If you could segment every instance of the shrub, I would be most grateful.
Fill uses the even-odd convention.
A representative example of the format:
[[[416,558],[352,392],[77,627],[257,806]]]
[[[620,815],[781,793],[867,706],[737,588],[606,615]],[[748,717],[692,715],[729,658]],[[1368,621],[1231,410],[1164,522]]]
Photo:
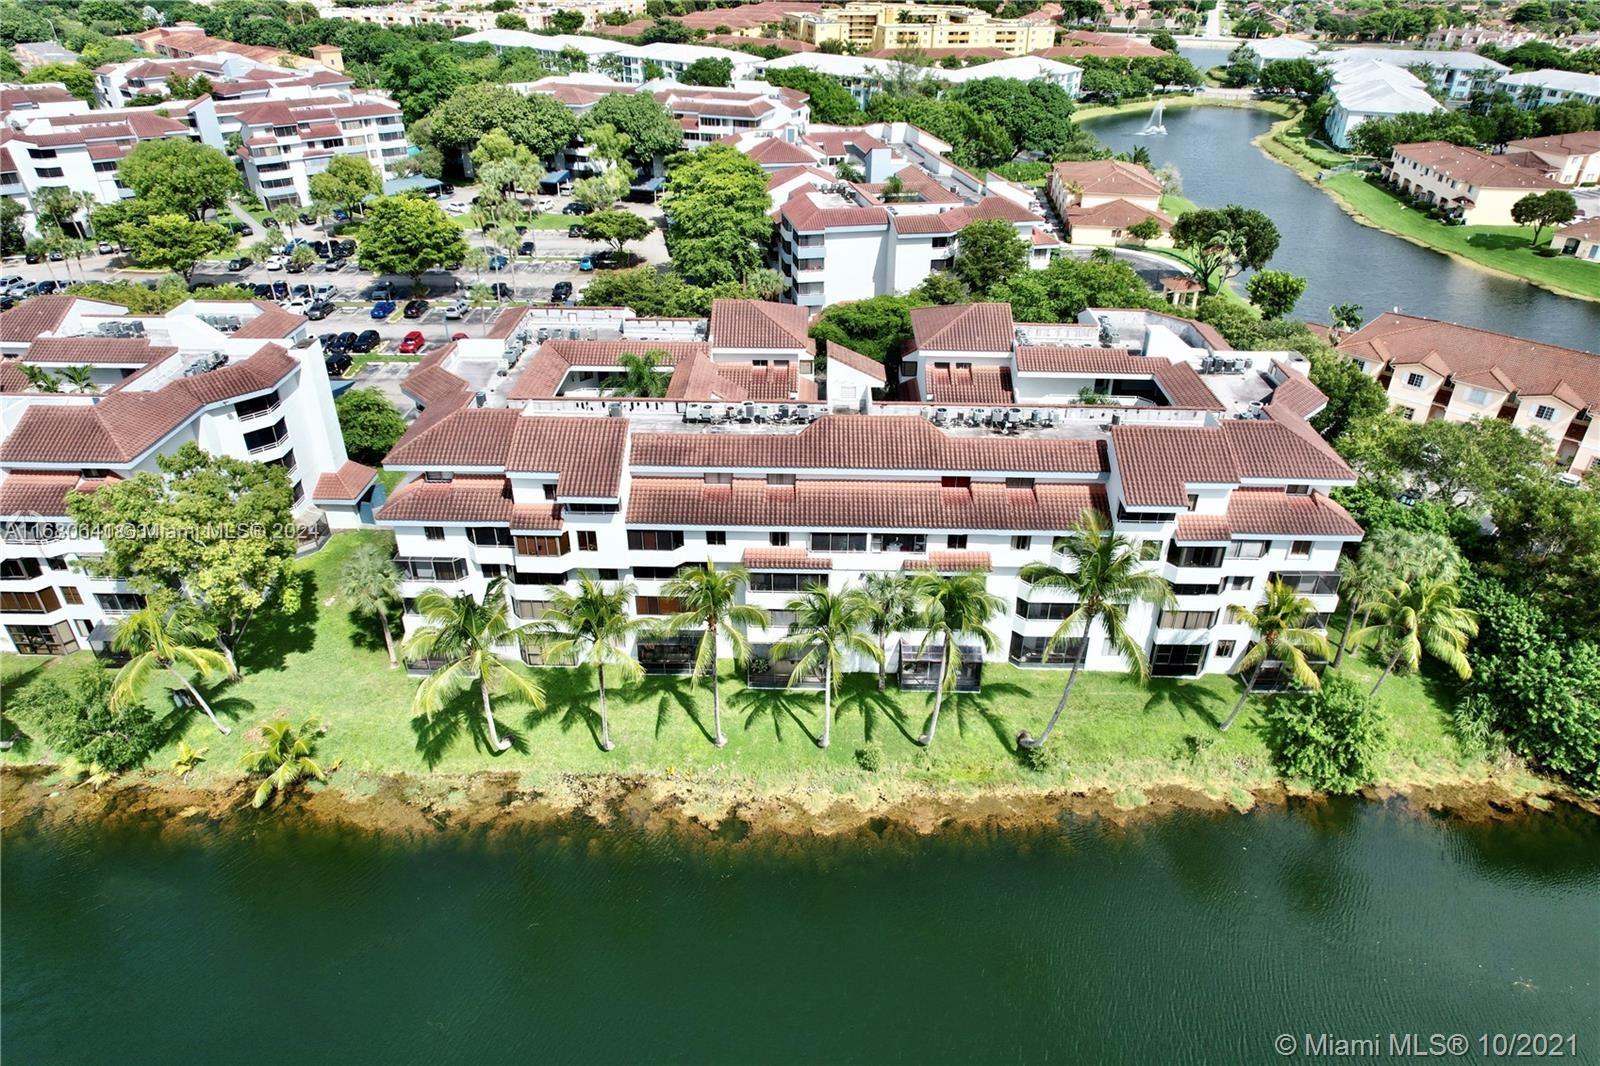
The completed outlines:
[[[60,665],[47,669],[21,692],[9,696],[7,711],[42,732],[51,747],[58,753],[115,773],[139,765],[160,742],[164,728],[147,707],[139,703],[114,714],[108,704],[113,681],[111,672],[92,662]]]
[[[1303,690],[1277,697],[1267,711],[1268,742],[1283,774],[1304,779],[1319,789],[1346,794],[1375,779],[1388,734],[1375,703],[1358,682],[1339,674],[1325,674],[1320,691]]]
[[[1066,763],[1064,749],[1060,744],[1046,743],[1036,747],[1023,747],[1018,749],[1018,756],[1023,766],[1031,771],[1038,773],[1046,773],[1063,767]]]
[[[873,741],[855,749],[854,754],[855,762],[862,770],[875,773],[881,769],[883,756],[881,747]]]

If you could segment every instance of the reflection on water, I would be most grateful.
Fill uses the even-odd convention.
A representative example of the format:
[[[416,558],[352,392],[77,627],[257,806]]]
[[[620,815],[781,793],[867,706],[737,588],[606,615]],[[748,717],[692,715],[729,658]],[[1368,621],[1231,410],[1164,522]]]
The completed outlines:
[[[0,868],[6,1052],[18,1062],[122,1062],[282,1062],[286,1038],[301,1062],[740,1062],[1270,1061],[1270,1040],[1282,1031],[1563,1031],[1594,1047],[1595,964],[1600,944],[1600,820],[1568,812],[1473,827],[1384,806],[1342,801],[1244,816],[1177,815],[1120,828],[1072,818],[1050,831],[917,837],[885,827],[836,842],[691,839],[588,825],[406,843],[264,819],[245,832],[162,836],[162,828],[9,834]]]
[[[1270,265],[1310,279],[1295,314],[1316,321],[1327,321],[1330,304],[1361,303],[1368,318],[1389,308],[1593,351],[1600,351],[1600,304],[1558,295],[1528,284],[1490,275],[1352,220],[1326,195],[1248,143],[1276,120],[1274,116],[1256,111],[1201,106],[1165,112],[1166,137],[1136,137],[1149,115],[1142,113],[1087,120],[1083,125],[1115,152],[1147,147],[1155,164],[1174,163],[1182,173],[1184,196],[1206,207],[1237,203],[1261,209],[1273,218],[1284,238]]]

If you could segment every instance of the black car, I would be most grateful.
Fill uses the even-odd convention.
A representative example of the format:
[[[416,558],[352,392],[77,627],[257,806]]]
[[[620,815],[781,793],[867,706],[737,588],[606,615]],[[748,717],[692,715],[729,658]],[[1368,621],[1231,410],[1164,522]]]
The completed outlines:
[[[326,333],[319,336],[318,340],[326,354],[339,350],[338,340],[339,336],[337,333]]]
[[[263,299],[273,299],[273,285],[269,283],[257,283],[252,286],[253,293],[255,297]]]
[[[353,364],[351,356],[341,351],[325,357],[325,364],[328,374],[332,377],[341,377],[348,372]]]
[[[361,332],[349,349],[357,353],[365,353],[370,352],[382,342],[378,331],[369,329]]]
[[[311,304],[305,313],[307,318],[314,321],[320,321],[329,316],[335,309],[335,305],[327,300]]]
[[[291,296],[295,298],[310,298],[313,294],[312,287],[308,284],[303,283],[294,285],[291,290]]]
[[[357,242],[353,239],[343,239],[336,242],[339,255],[347,258],[355,254],[357,247]]]
[[[329,242],[319,239],[311,242],[311,246],[319,258],[327,259],[330,255],[330,246]]]
[[[572,284],[567,281],[561,281],[554,285],[552,291],[552,302],[564,302],[571,298],[573,290]]]
[[[403,317],[409,319],[416,319],[422,317],[429,309],[428,301],[420,299],[412,299],[405,304],[403,310]]]
[[[519,247],[519,254],[527,256],[535,254],[535,243],[531,240],[524,240]]]
[[[249,268],[253,265],[253,261],[250,257],[241,256],[229,260],[227,266],[228,272],[239,272]]]
[[[317,220],[312,216],[303,212],[299,217],[299,224],[306,226],[311,226],[315,225]]]
[[[276,218],[269,216],[263,219],[263,223],[267,228],[274,229],[279,229],[280,225]]]
[[[25,253],[25,262],[28,264],[37,264],[43,261],[43,255],[36,251],[29,251]]]
[[[514,296],[514,292],[512,288],[509,284],[502,282],[496,282],[489,285],[490,292],[499,300],[511,300]]]
[[[281,280],[271,282],[272,299],[283,300],[288,298],[290,292],[288,283]]]
[[[593,206],[577,202],[571,202],[563,208],[562,213],[567,215],[580,216],[591,214],[594,210]]]
[[[568,238],[583,238],[585,235],[585,227],[581,224],[570,225],[567,231]]]
[[[42,280],[35,285],[32,295],[48,295],[60,292],[65,291],[66,284],[52,280]]]
[[[285,272],[291,274],[305,273],[305,267],[295,260],[291,259],[285,263],[284,268]]]
[[[337,350],[342,351],[347,351],[353,348],[358,338],[357,334],[352,331],[346,331],[340,333],[336,339]]]
[[[438,193],[445,196],[453,195],[457,188],[451,184],[442,182],[437,189]]]

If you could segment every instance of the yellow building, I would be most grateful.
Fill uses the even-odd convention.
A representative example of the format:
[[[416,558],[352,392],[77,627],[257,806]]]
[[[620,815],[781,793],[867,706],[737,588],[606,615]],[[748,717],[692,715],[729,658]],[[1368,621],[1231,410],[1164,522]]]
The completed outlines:
[[[785,15],[784,24],[787,35],[820,47],[832,41],[851,46],[861,54],[887,49],[921,49],[994,48],[1016,57],[1055,46],[1057,28],[1052,23],[995,19],[984,12],[962,6],[906,3],[868,3],[854,2],[813,12],[796,12]]]

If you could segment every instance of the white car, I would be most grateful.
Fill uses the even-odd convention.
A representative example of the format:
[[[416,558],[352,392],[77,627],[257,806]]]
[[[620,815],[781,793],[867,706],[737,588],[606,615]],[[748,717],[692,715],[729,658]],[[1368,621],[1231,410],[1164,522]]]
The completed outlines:
[[[462,214],[466,213],[470,210],[469,205],[463,203],[451,202],[445,206],[446,213],[455,214]]]
[[[539,200],[536,205],[536,209],[542,213],[548,213],[556,210],[557,203],[555,199],[551,197],[544,197]]]
[[[275,255],[268,258],[263,265],[267,271],[280,271],[285,268],[287,261],[285,257],[281,255]]]
[[[291,313],[298,314],[304,314],[311,307],[314,302],[312,299],[305,297],[297,297],[287,301],[282,305],[285,310]]]
[[[338,293],[334,286],[327,284],[322,284],[316,286],[313,292],[314,302],[332,301]]]
[[[457,299],[446,305],[444,309],[444,317],[448,320],[458,320],[464,317],[470,310],[470,304],[465,300]]]

